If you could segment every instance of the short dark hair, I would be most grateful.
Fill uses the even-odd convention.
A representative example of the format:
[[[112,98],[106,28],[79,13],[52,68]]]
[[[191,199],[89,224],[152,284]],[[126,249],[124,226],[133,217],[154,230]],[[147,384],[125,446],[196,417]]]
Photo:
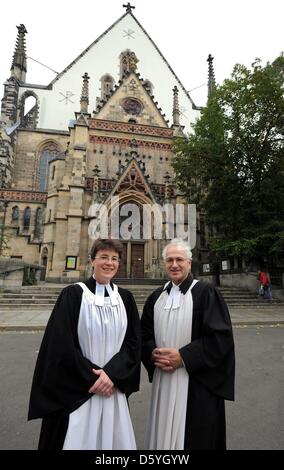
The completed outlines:
[[[121,258],[123,247],[122,243],[120,241],[111,239],[97,239],[93,244],[93,245],[90,252],[90,256],[92,260],[94,260],[98,251],[105,250],[109,249],[115,251],[119,256]]]

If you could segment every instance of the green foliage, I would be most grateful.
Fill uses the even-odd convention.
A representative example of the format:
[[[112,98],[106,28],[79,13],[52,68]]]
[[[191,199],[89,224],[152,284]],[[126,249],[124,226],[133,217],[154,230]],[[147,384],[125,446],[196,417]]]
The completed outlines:
[[[242,65],[237,64],[234,68],[230,79],[225,80],[222,86],[216,87],[201,114],[200,119],[194,124],[194,133],[185,139],[177,139],[174,146],[175,157],[172,163],[176,173],[176,183],[189,202],[197,204],[198,209],[206,212],[207,221],[217,229],[217,238],[211,240],[211,248],[229,255],[236,254],[252,257],[257,256],[261,252],[263,256],[283,257],[284,209],[284,57],[282,53],[273,63],[268,63],[263,68],[258,58],[252,65],[252,69],[248,69]]]
[[[33,270],[25,270],[23,282],[23,285],[35,285],[37,284],[37,280],[35,271]]]

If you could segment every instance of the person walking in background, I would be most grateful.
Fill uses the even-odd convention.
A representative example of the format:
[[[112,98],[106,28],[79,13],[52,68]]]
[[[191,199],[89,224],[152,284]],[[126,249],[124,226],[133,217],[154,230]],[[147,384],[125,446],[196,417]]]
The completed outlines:
[[[136,449],[136,444],[127,401],[128,396],[139,389],[141,350],[141,342],[139,316],[134,298],[129,291],[119,288],[111,281],[118,269],[122,246],[120,242],[109,239],[97,239],[93,245],[91,252],[91,263],[93,267],[93,276],[86,281],[71,285],[63,289],[57,301],[47,325],[40,349],[35,369],[31,390],[28,419],[43,418],[39,442],[39,449],[54,450],[101,450]]]
[[[142,334],[142,360],[147,370],[152,386],[147,428],[147,449],[156,450],[181,450],[226,449],[225,399],[234,400],[235,359],[233,333],[228,309],[219,291],[209,284],[195,280],[191,274],[191,262],[192,256],[189,245],[180,239],[174,239],[164,248],[163,255],[166,272],[171,280],[163,287],[159,288],[150,295],[145,304],[141,320]]]
[[[258,280],[260,281],[259,290],[259,297],[262,302],[266,296],[268,296],[269,301],[273,301],[272,294],[271,283],[270,276],[267,270],[263,267],[260,271],[258,275]]]

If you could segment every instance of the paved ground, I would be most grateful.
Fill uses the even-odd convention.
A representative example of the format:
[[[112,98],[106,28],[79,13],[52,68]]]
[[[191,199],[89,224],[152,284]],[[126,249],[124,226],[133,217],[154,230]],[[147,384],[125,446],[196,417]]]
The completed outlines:
[[[234,336],[236,348],[236,397],[235,402],[226,402],[227,426],[227,440],[228,448],[234,450],[279,450],[284,449],[284,415],[283,398],[284,376],[283,370],[284,366],[284,325],[248,325],[234,326]],[[29,396],[33,372],[38,351],[42,336],[42,331],[13,331],[1,331],[0,336],[0,446],[0,450],[10,451],[36,449],[40,427],[40,420],[27,421],[27,415]],[[145,370],[142,366],[141,389],[130,397],[130,409],[135,431],[138,449],[145,449],[145,440],[146,418],[149,405],[150,387]],[[20,469],[23,465],[21,454],[16,466]],[[220,454],[215,463],[220,466]],[[254,453],[253,458],[253,468],[256,462]],[[42,468],[43,462],[39,462],[38,468]],[[210,454],[210,464],[212,459],[212,454]],[[200,462],[195,467],[200,468]],[[247,463],[247,454],[244,459]],[[28,461],[29,467],[32,462]]]
[[[257,307],[230,307],[230,312],[233,325],[240,325],[245,324],[247,325],[284,324],[284,304],[268,304]],[[14,311],[12,305],[10,310],[6,310],[0,311],[0,330],[20,331],[29,330],[44,330],[52,309],[43,311],[40,308],[31,310],[23,309],[15,310]]]

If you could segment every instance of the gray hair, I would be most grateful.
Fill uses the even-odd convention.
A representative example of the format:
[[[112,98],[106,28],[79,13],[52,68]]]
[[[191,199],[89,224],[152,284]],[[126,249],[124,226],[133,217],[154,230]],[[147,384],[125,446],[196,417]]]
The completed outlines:
[[[162,256],[165,261],[166,257],[166,253],[167,249],[171,246],[179,246],[183,248],[185,250],[187,259],[192,260],[192,254],[190,245],[186,242],[180,238],[174,238],[165,246],[162,252]]]

